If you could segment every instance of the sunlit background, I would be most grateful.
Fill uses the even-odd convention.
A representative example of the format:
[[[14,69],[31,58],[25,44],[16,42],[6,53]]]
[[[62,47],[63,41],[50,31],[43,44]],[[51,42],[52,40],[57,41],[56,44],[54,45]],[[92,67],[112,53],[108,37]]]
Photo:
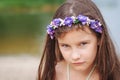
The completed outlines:
[[[49,23],[53,16],[55,11],[60,5],[65,0],[0,0],[0,80],[36,80],[37,78],[37,70],[40,58],[44,44],[45,37],[46,33],[46,25]],[[120,18],[119,12],[120,14],[120,0],[93,0],[97,5],[101,11],[108,26],[109,26],[109,30],[110,34],[116,45],[116,48],[119,55],[120,39],[120,31],[119,33],[120,27],[119,28],[120,24],[119,20]]]

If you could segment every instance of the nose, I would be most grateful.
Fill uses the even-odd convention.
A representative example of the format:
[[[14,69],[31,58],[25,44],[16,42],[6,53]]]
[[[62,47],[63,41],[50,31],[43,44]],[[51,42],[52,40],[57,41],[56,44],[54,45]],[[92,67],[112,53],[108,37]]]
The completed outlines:
[[[71,56],[72,60],[79,60],[81,56],[81,55],[78,49],[73,49]]]

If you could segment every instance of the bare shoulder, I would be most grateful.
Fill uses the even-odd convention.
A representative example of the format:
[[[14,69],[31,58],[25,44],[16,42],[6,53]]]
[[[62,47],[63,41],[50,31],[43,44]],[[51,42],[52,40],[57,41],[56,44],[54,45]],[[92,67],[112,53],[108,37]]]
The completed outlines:
[[[55,68],[56,72],[56,80],[62,80],[60,79],[65,80],[66,80],[66,63],[63,61],[61,61],[57,63]]]

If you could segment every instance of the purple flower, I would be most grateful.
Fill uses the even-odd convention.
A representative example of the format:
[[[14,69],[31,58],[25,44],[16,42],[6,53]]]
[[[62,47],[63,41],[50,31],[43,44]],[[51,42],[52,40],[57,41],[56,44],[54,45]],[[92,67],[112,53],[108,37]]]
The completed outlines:
[[[97,20],[93,19],[90,19],[89,17],[81,15],[76,16],[78,17],[70,16],[72,17],[67,17],[64,19],[59,18],[53,19],[49,25],[47,27],[47,32],[50,36],[51,39],[55,38],[54,37],[56,27],[57,28],[61,27],[62,26],[66,26],[71,27],[73,23],[74,24],[81,23],[83,26],[87,24],[88,25],[90,25],[88,26],[96,32],[101,33],[102,33],[103,28],[102,27],[101,23]]]
[[[88,17],[81,15],[80,15],[77,17],[78,19],[82,24],[83,25],[85,25],[87,23],[87,19]]]
[[[91,20],[90,24],[90,28],[96,31],[97,32],[102,33],[102,27],[100,26],[102,26],[99,21]]]
[[[67,26],[71,27],[73,22],[73,19],[70,17],[66,17],[64,20],[64,24]]]
[[[53,34],[54,32],[53,26],[52,25],[48,25],[47,28],[47,33],[49,34]]]
[[[48,25],[47,28],[47,32],[50,36],[52,40],[55,32],[52,25]]]
[[[52,24],[56,26],[60,26],[61,20],[60,18],[56,18],[58,19],[54,19],[52,22]]]
[[[102,27],[100,26],[96,28],[95,31],[101,33],[102,33]]]
[[[99,26],[99,22],[94,20],[91,20],[90,23],[91,28],[94,29],[98,27]]]

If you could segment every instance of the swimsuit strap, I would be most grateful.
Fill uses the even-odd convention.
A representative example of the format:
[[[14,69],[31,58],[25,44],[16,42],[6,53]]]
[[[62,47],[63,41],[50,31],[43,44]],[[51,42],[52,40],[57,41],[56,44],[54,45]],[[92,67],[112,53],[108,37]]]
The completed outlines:
[[[96,65],[94,65],[92,69],[88,75],[86,79],[87,80],[89,80],[92,75],[93,71],[94,72]]]
[[[70,67],[68,63],[67,66],[67,80],[70,80],[70,68],[69,70]]]

